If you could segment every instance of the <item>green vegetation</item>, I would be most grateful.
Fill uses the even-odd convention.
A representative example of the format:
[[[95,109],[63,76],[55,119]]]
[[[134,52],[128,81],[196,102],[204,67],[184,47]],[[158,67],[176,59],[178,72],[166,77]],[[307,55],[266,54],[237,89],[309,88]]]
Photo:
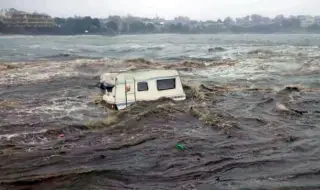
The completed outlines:
[[[83,17],[85,18],[66,18],[68,19],[62,18],[54,18],[55,22],[59,28],[59,33],[66,34],[81,34],[86,33],[86,31],[93,33],[96,33],[101,31],[100,23],[99,19],[95,18],[87,17]]]
[[[0,31],[1,31],[5,28],[5,24],[4,23],[0,21]]]

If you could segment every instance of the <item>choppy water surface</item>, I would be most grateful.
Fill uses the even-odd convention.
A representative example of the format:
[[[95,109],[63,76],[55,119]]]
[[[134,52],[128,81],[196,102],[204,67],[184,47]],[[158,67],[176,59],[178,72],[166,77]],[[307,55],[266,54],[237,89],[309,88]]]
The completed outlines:
[[[170,189],[320,189],[320,183],[320,35],[145,35],[112,37],[96,36],[69,36],[65,37],[47,36],[0,36],[0,189]],[[101,93],[96,85],[102,72],[135,69],[139,68],[175,68],[180,70],[188,99],[182,102],[173,102],[169,100],[160,100],[152,103],[140,102],[128,110],[116,113],[106,110],[100,102]],[[185,145],[186,151],[177,150],[175,146],[178,142]],[[138,60],[128,60],[135,58],[145,58]]]

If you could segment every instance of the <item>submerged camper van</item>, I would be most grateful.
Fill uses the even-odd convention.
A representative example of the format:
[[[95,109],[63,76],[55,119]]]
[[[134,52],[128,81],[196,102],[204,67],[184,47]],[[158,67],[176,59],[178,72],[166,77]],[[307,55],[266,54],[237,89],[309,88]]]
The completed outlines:
[[[100,76],[100,88],[104,90],[105,94],[103,95],[103,99],[107,104],[110,108],[119,110],[124,109],[128,106],[138,101],[149,101],[156,100],[160,98],[165,97],[170,98],[176,101],[182,100],[186,100],[186,95],[183,88],[178,71],[174,70],[160,70],[157,69],[153,70],[145,70],[131,71],[116,73],[106,73]]]

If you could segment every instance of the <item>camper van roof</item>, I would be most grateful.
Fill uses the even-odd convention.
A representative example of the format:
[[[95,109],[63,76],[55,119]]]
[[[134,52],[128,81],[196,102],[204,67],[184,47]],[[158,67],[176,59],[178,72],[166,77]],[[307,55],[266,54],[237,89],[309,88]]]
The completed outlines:
[[[100,82],[103,83],[110,85],[115,85],[115,78],[116,78],[120,81],[121,81],[134,78],[135,80],[139,81],[144,80],[148,80],[152,79],[159,78],[175,77],[179,76],[179,74],[177,70],[154,69],[142,69],[144,70],[127,71],[116,73],[105,73],[100,76]]]
[[[154,78],[170,77],[174,77],[179,76],[179,74],[177,70],[173,70],[157,69],[145,69],[147,70],[142,70],[130,71],[122,72],[117,75],[117,78],[130,78],[132,77],[136,79],[137,80],[146,80]]]

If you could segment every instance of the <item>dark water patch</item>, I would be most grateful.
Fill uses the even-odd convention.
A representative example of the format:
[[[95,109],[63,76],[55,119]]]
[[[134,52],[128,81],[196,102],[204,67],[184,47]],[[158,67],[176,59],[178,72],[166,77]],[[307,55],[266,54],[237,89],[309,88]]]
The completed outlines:
[[[124,61],[124,62],[128,67],[129,65],[130,70],[147,69],[158,68],[162,66],[159,63],[147,60],[148,59],[141,58],[137,58],[135,59],[129,59]]]
[[[196,58],[198,57],[182,56],[179,56],[175,57],[168,57],[163,60],[170,61],[193,61],[206,62],[217,61],[221,60],[221,57],[217,57],[207,58],[202,57]]]
[[[220,47],[215,47],[213,48],[209,48],[208,51],[209,53],[216,52],[221,52],[228,51],[224,48]]]
[[[249,57],[247,58],[257,58],[261,60],[265,60],[264,59],[268,60],[272,60],[274,62],[286,62],[288,61],[288,57],[293,57],[293,55],[289,55],[289,53],[276,51],[265,49],[253,49],[255,50],[248,51],[246,55]]]
[[[168,106],[160,107],[158,106],[160,102],[151,106],[150,107],[150,102],[142,102],[142,103],[134,105],[135,107],[131,108],[130,112],[120,113],[119,117],[127,118],[131,115],[133,119],[139,122],[141,126],[142,122],[152,122],[156,121],[155,118],[159,119],[163,117],[166,121],[170,121],[170,114],[178,113],[183,111],[178,109],[173,106]],[[57,156],[53,156],[58,160],[52,161],[40,161],[46,165],[39,164],[36,168],[42,168],[47,167],[47,171],[51,171],[50,174],[58,169],[50,169],[58,165],[60,169],[65,164],[63,160],[63,156],[70,156],[75,153],[83,156],[85,149],[82,148],[83,151],[77,152],[72,153],[72,149],[65,148],[71,142],[66,140],[64,146],[65,150],[63,155]],[[160,141],[164,141],[158,138],[160,137],[147,137],[149,138],[137,140],[136,143],[130,141],[125,144],[117,146],[113,146],[105,151],[120,151],[122,152],[126,149],[132,149],[133,146],[137,146],[145,144],[154,144],[149,141],[155,140]],[[128,134],[135,134],[139,131],[135,130],[136,127],[132,123],[132,118],[124,121],[116,126],[111,126],[113,127],[107,130],[111,130],[113,134],[126,133],[131,132]],[[51,130],[44,135],[48,136],[55,136],[59,133],[64,132],[66,136],[70,136],[67,131],[60,131]],[[159,124],[151,124],[148,130],[156,129],[162,125],[163,125],[167,122],[158,123]],[[42,159],[47,154],[59,154],[48,150],[41,152]],[[35,157],[32,159],[39,159],[36,155],[41,153],[37,151],[29,154],[34,154]],[[29,160],[31,161],[30,158],[25,157],[20,154],[18,158]],[[24,173],[24,175],[30,175],[23,170],[19,170],[20,176]],[[91,158],[89,160],[79,161],[81,163],[86,163],[90,162]],[[35,172],[35,168],[32,167],[26,170]],[[166,138],[173,137],[174,133],[171,131],[171,135],[167,135]],[[76,143],[85,145],[82,139]],[[173,119],[175,120],[178,117],[174,115]],[[90,135],[86,135],[85,138],[89,138]],[[96,144],[96,142],[92,142],[91,145]],[[34,178],[30,176],[25,179]],[[75,132],[70,132],[74,135],[75,135]],[[47,175],[42,175],[41,174],[42,178]],[[118,130],[121,128],[126,130]],[[14,162],[14,158],[10,160]],[[161,133],[161,130],[156,133]],[[154,177],[149,178],[154,180]],[[20,177],[19,180],[24,179]],[[147,119],[141,119],[143,118],[149,118]],[[104,143],[101,140],[100,143]],[[90,147],[90,144],[86,145]],[[94,137],[97,139],[97,136]],[[6,170],[7,172],[11,171]],[[101,155],[101,151],[99,154]]]
[[[126,174],[121,171],[113,170],[105,171],[95,171],[79,174],[70,174],[65,176],[53,177],[39,181],[23,181],[14,183],[14,185],[6,185],[6,189],[12,187],[24,189],[25,188],[46,189],[77,189],[81,190],[90,189],[99,189],[103,188],[110,189],[136,189],[128,185],[128,181],[139,180],[139,177],[132,174]],[[69,183],[65,184],[66,181],[69,181]]]
[[[105,120],[91,123],[87,124],[89,129],[98,128],[102,128],[106,127],[111,126],[117,123],[120,125],[123,123],[136,124],[135,122],[139,121],[144,118],[148,118],[148,117],[153,115],[157,115],[157,117],[164,117],[168,116],[168,114],[177,112],[178,111],[182,111],[178,109],[180,108],[176,108],[172,105],[168,104],[166,104],[170,102],[173,103],[171,99],[169,99],[163,98],[158,100],[149,102],[151,101],[146,102],[142,101],[134,104],[130,107],[128,109],[119,111],[114,113],[110,113],[106,119]],[[166,103],[162,106],[158,105],[162,103]]]
[[[10,64],[1,64],[0,62],[0,71],[5,71],[7,70],[16,69],[20,67],[18,65]]]
[[[248,54],[251,55],[262,54],[271,55],[275,53],[270,50],[258,49],[255,50],[249,51]]]
[[[3,110],[11,110],[16,108],[19,107],[20,104],[21,106],[21,102],[12,100],[1,100],[0,98],[0,108],[1,112]]]
[[[136,58],[138,59],[133,59],[125,60],[126,65],[129,66],[130,70],[145,69],[163,68],[164,69],[173,69],[187,72],[192,71],[195,69],[204,69],[209,67],[222,66],[233,66],[238,63],[237,62],[237,61],[230,59],[222,59],[212,60],[190,59],[186,59],[176,60],[170,63],[167,63],[155,62],[141,58]]]
[[[301,90],[301,88],[300,87],[292,86],[288,86],[283,89],[277,92],[276,97],[281,99],[285,99],[290,98],[291,95],[296,92],[300,92]]]
[[[61,53],[59,54],[47,56],[36,58],[33,60],[42,60],[59,61],[66,61],[82,59],[101,59],[104,57],[98,56],[99,57],[87,56],[79,55],[71,53]]]
[[[181,63],[175,64],[171,64],[165,67],[169,69],[172,68],[203,68],[207,66],[203,63],[197,62],[188,61],[184,61]]]
[[[129,59],[124,61],[127,63],[138,63],[150,65],[153,64],[152,62],[147,60],[143,58],[139,58],[135,59]]]
[[[1,88],[0,99],[3,99],[5,103],[2,107],[6,106],[6,109],[0,109],[0,116],[4,119],[0,123],[4,125],[16,124],[17,126],[11,129],[17,130],[15,132],[11,132],[11,134],[25,130],[28,132],[33,130],[33,127],[29,126],[35,123],[43,122],[42,123],[39,128],[46,128],[46,123],[55,122],[56,125],[63,124],[84,123],[84,120],[103,117],[107,115],[104,109],[97,107],[94,103],[94,97],[96,94],[100,94],[100,90],[93,84],[96,82],[92,76],[80,76],[79,77],[59,78],[55,78],[45,81],[40,81],[36,83],[29,83],[25,85],[10,85],[10,88]],[[8,105],[12,108],[7,109]]]
[[[113,63],[115,64],[106,64],[106,61],[104,60],[97,60],[93,62],[90,59],[90,62],[84,62],[81,64],[77,64],[74,68],[82,75],[88,76],[92,75],[92,79],[99,81],[100,79],[100,74],[104,71],[108,71],[113,72],[117,70],[121,65],[120,65],[116,62]],[[112,62],[112,60],[109,61]]]
[[[234,66],[237,62],[233,60],[229,59],[218,60],[216,61],[212,61],[208,63],[204,61],[194,60],[183,60],[176,62],[169,63],[165,63],[155,62],[144,59],[136,58],[138,59],[133,59],[125,60],[126,65],[129,66],[130,70],[145,69],[161,68],[166,69],[173,69],[187,72],[191,71],[195,69],[204,69],[210,67],[226,65],[230,66]]]
[[[43,122],[39,122],[37,123],[29,123],[15,124],[11,124],[3,125],[1,126],[1,130],[0,134],[4,134],[13,129],[14,129],[15,132],[22,132],[26,130],[26,129],[30,130],[34,130],[41,129],[43,126],[47,126],[54,125],[54,122],[46,122],[48,123]]]
[[[107,50],[108,52],[121,53],[132,53],[137,52],[154,51],[160,51],[164,49],[165,49],[165,47],[157,46],[150,46],[146,47],[136,46],[137,47],[132,47],[116,48],[110,48]]]
[[[259,126],[259,127],[267,125],[268,123],[265,119],[257,118],[237,118],[237,120],[240,120],[238,121],[245,125],[254,126]]]
[[[96,77],[92,76],[88,76],[82,75],[83,76],[71,77],[67,77],[59,78],[61,77],[53,78],[46,80],[42,80],[35,83],[24,84],[22,85],[18,84],[8,85],[5,87],[0,87],[1,89],[0,98],[6,99],[13,96],[15,99],[19,99],[19,95],[23,99],[28,99],[31,97],[47,99],[44,97],[52,98],[52,95],[60,95],[65,90],[66,96],[77,97],[82,94],[77,93],[83,89],[98,90],[95,85],[97,82]],[[67,91],[66,89],[71,89]]]

